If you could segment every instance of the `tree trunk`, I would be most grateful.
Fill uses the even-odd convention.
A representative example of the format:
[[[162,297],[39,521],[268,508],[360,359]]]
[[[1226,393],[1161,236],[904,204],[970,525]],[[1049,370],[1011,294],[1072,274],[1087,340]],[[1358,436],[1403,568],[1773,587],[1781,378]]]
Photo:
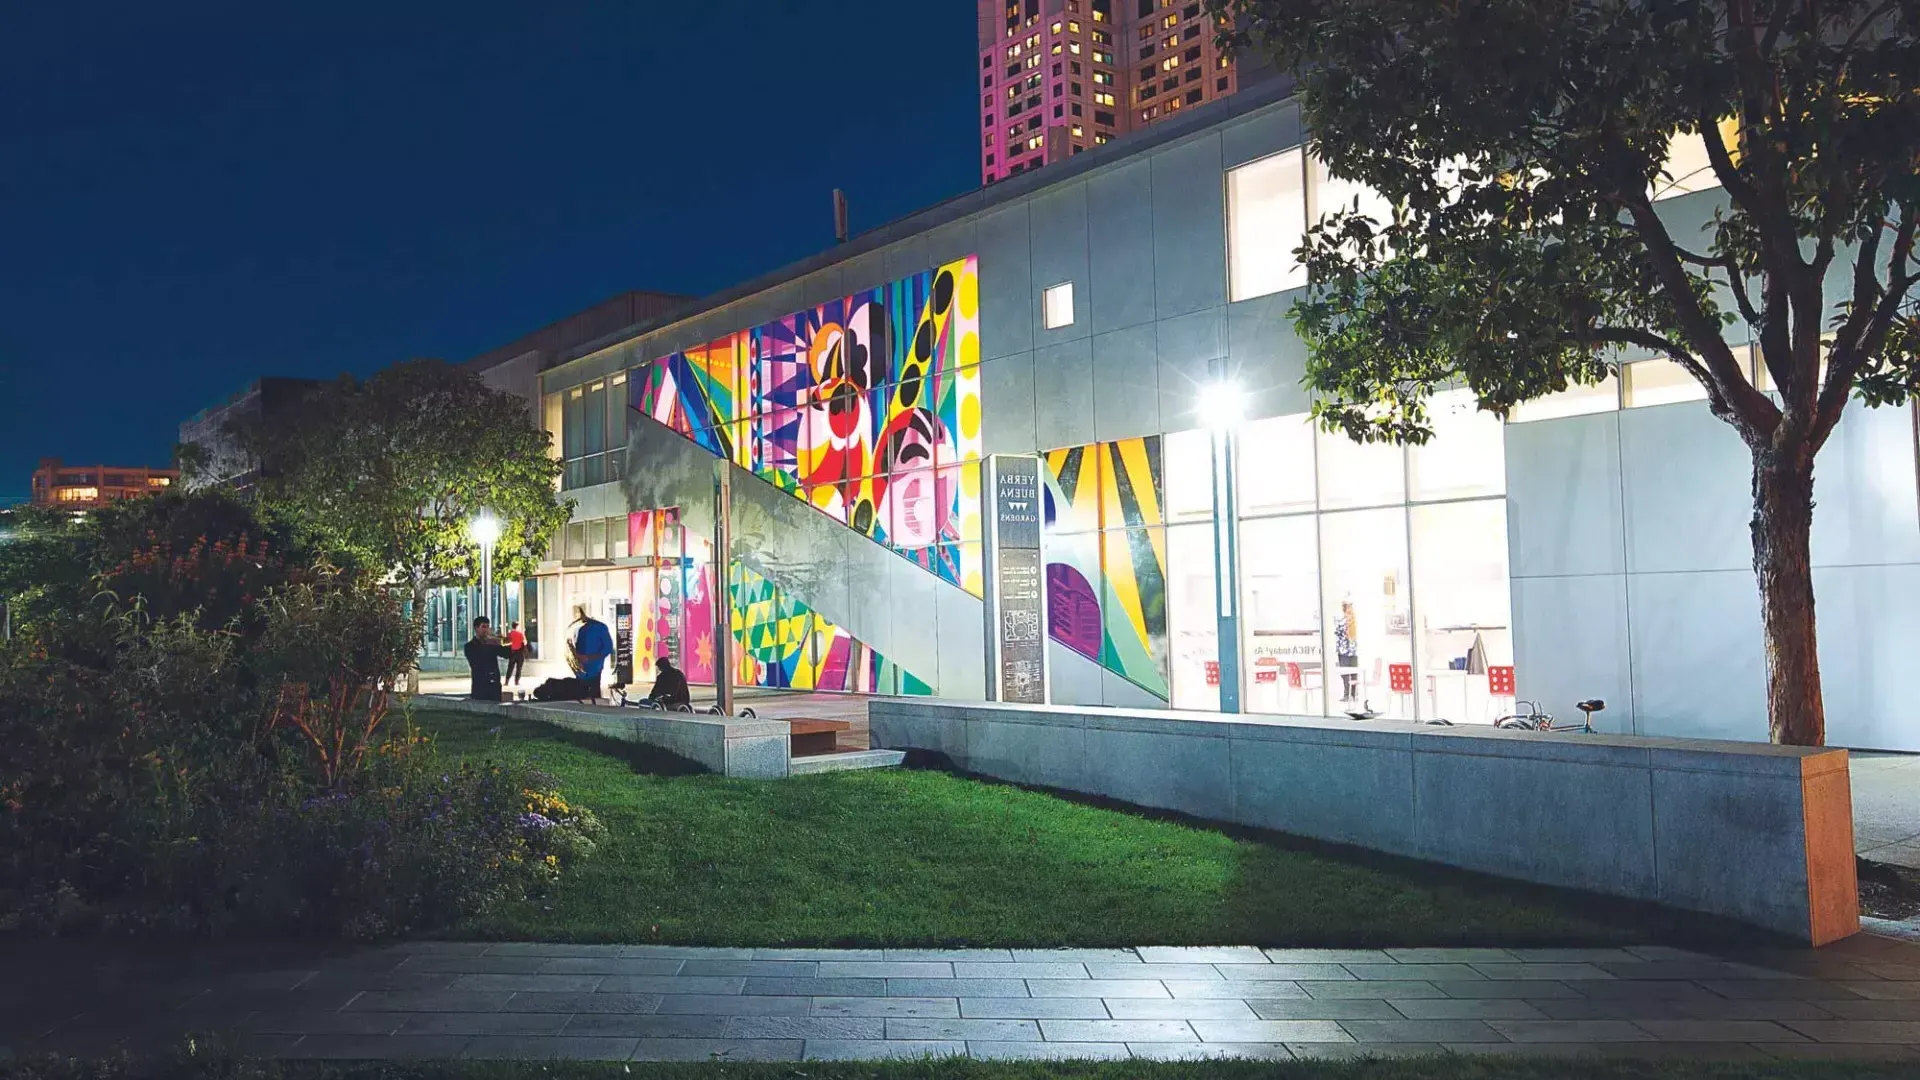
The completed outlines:
[[[1825,728],[1816,634],[1815,605],[1810,560],[1810,538],[1813,503],[1812,454],[1782,453],[1770,448],[1754,453],[1754,515],[1751,523],[1755,567],[1760,593],[1767,672],[1770,739],[1775,744],[1824,746]]]

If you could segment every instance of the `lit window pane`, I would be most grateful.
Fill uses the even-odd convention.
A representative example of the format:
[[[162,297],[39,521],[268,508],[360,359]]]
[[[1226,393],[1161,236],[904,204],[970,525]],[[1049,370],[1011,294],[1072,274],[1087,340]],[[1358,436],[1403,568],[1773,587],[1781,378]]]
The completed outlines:
[[[1512,699],[1497,700],[1491,695],[1487,668],[1513,665],[1506,513],[1504,500],[1482,500],[1412,508],[1413,561],[1419,618],[1420,682],[1422,717],[1441,717],[1456,723],[1489,723],[1511,709]]]
[[[1164,462],[1165,514],[1170,521],[1209,520],[1212,516],[1213,503],[1212,442],[1210,433],[1204,429],[1170,434],[1163,438]]]
[[[1435,394],[1428,405],[1434,436],[1428,443],[1410,448],[1411,497],[1415,501],[1493,495],[1504,493],[1504,426],[1496,415],[1479,410],[1472,391],[1458,390]]]
[[[1324,508],[1343,508],[1404,503],[1405,485],[1404,451],[1400,446],[1389,443],[1358,443],[1342,432],[1320,431],[1318,435],[1320,505]]]
[[[1306,226],[1305,180],[1302,151],[1294,149],[1233,169],[1227,175],[1230,300],[1238,301],[1307,285],[1306,271],[1293,254],[1302,241]]]
[[[1168,531],[1168,555],[1169,569],[1167,589],[1172,705],[1175,709],[1212,710],[1219,709],[1218,662],[1218,632],[1212,527],[1205,525],[1172,526]]]
[[[1592,385],[1574,385],[1563,391],[1529,401],[1514,408],[1510,414],[1510,422],[1519,423],[1614,411],[1619,407],[1619,383],[1615,376],[1609,375],[1599,383]]]
[[[1625,405],[1629,408],[1644,407],[1707,399],[1705,387],[1676,362],[1670,359],[1651,359],[1625,365]]]
[[[1074,320],[1073,286],[1070,281],[1046,288],[1043,293],[1044,324],[1047,329],[1056,329],[1071,325]]]
[[[1413,693],[1396,689],[1396,667],[1402,680],[1411,679],[1411,624],[1407,591],[1406,510],[1395,508],[1321,515],[1325,634],[1323,647],[1332,659],[1332,677],[1327,684],[1330,714],[1369,709],[1386,718],[1407,719],[1413,717]]]
[[[1324,162],[1313,158],[1313,211],[1317,222],[1336,212],[1356,210],[1372,221],[1377,228],[1393,222],[1393,206],[1383,195],[1361,182],[1334,177]]]
[[[1306,413],[1259,420],[1242,426],[1238,434],[1236,469],[1240,512],[1244,515],[1306,511],[1315,509],[1314,429]]]
[[[1320,716],[1324,711],[1323,679],[1325,671],[1322,649],[1316,519],[1312,515],[1243,522],[1241,530],[1241,612],[1246,709],[1252,713]]]

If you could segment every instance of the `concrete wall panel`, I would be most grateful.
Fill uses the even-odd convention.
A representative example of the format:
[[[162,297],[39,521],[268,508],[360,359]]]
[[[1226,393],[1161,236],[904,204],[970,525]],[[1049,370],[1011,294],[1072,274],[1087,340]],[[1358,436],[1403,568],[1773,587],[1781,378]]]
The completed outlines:
[[[1096,333],[1151,322],[1155,317],[1152,163],[1146,159],[1088,177],[1087,188],[1089,231],[1090,331]]]
[[[1224,186],[1220,137],[1216,131],[1158,152],[1152,156],[1152,197],[1156,315],[1162,319],[1223,305],[1226,301]]]

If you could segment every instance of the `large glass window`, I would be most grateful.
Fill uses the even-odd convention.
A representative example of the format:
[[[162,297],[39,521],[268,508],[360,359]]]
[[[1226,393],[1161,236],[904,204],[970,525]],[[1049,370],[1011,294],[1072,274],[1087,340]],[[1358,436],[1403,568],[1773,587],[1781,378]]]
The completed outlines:
[[[1169,527],[1167,534],[1169,572],[1167,595],[1172,701],[1173,708],[1211,711],[1219,709],[1219,659],[1215,569],[1212,527],[1203,523]]]
[[[1325,711],[1324,683],[1326,674],[1322,648],[1316,517],[1303,516],[1244,521],[1241,528],[1241,618],[1244,701],[1247,712],[1271,714],[1320,715]]]
[[[1492,694],[1488,668],[1513,665],[1505,500],[1484,499],[1411,508],[1413,569],[1419,625],[1421,715],[1463,723],[1491,723],[1513,703]]]
[[[1205,521],[1213,516],[1213,478],[1212,439],[1209,431],[1195,430],[1170,434],[1164,437],[1164,480],[1166,517],[1170,521]]]
[[[1237,471],[1239,508],[1243,516],[1281,512],[1312,511],[1316,506],[1314,431],[1310,417],[1306,413],[1260,420],[1241,426],[1237,439]]]
[[[1228,171],[1227,180],[1229,299],[1236,301],[1301,287],[1307,284],[1306,271],[1294,254],[1304,238],[1307,218],[1304,154],[1298,147]]]
[[[1677,362],[1668,358],[1655,358],[1623,365],[1624,381],[1623,402],[1628,409],[1707,399],[1706,388]]]
[[[1406,471],[1403,447],[1390,443],[1357,443],[1342,432],[1319,431],[1318,436],[1318,464],[1320,507],[1328,509],[1387,505],[1404,503]]]
[[[1356,210],[1371,220],[1377,229],[1393,222],[1393,205],[1382,195],[1362,182],[1334,177],[1324,162],[1315,158],[1310,160],[1313,182],[1310,190],[1312,220],[1316,223],[1337,212]]]
[[[1409,478],[1412,501],[1421,501],[1504,494],[1504,427],[1497,415],[1479,410],[1472,391],[1460,390],[1436,393],[1428,405],[1434,436],[1425,444],[1409,448]]]
[[[1323,650],[1332,663],[1327,685],[1331,713],[1370,711],[1387,718],[1410,719],[1414,716],[1411,618],[1408,592],[1406,509],[1383,509],[1321,515]]]
[[[1600,382],[1590,385],[1574,384],[1563,391],[1538,398],[1515,407],[1510,414],[1510,421],[1517,423],[1552,419],[1618,410],[1619,406],[1619,380],[1610,374]]]

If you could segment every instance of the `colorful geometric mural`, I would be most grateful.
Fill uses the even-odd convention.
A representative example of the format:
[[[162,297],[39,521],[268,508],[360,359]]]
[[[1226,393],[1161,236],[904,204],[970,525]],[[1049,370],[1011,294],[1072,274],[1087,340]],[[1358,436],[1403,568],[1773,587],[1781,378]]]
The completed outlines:
[[[759,574],[737,565],[731,569],[728,617],[734,640],[734,685],[894,694],[931,694],[931,687],[783,592]],[[631,571],[636,633],[635,678],[642,686],[650,684],[652,658],[665,655],[676,659],[693,685],[714,682],[716,654],[713,636],[711,543],[681,528],[676,510],[630,512],[628,517],[629,551],[644,564]]]
[[[784,592],[763,576],[737,564],[731,570],[731,628],[738,647],[734,685],[887,694],[929,695],[930,687]]]
[[[1167,698],[1166,534],[1163,511],[1164,490],[1160,437],[1150,437],[1054,450],[1046,453],[1044,522],[1050,637],[1161,698]]]
[[[981,595],[979,321],[977,258],[968,257],[927,272],[824,304],[654,361],[632,383],[630,406],[976,596]]]

